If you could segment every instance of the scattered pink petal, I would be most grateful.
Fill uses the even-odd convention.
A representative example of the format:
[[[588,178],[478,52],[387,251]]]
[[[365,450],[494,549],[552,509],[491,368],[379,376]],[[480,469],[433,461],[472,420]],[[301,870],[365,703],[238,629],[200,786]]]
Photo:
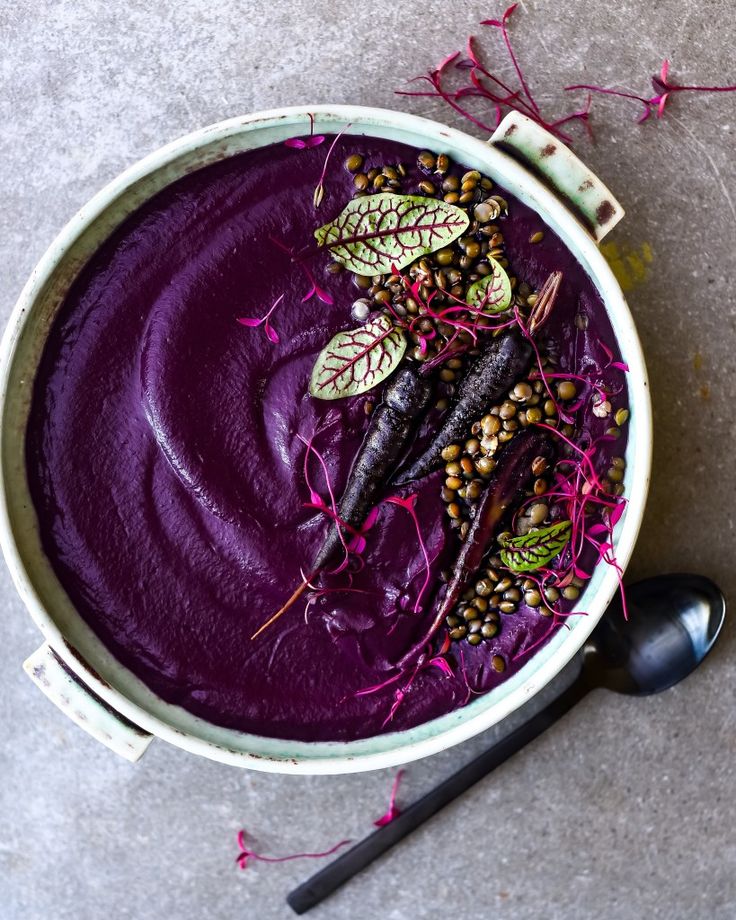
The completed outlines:
[[[306,302],[315,296],[325,304],[332,305],[334,301],[331,295],[323,289],[318,286],[314,279],[310,279],[313,281],[311,289],[307,293],[302,299],[302,303]],[[307,272],[306,266],[303,266]]]
[[[308,113],[310,124],[310,132],[308,136],[304,137],[296,137],[290,138],[284,141],[285,146],[297,149],[302,149],[315,147],[323,143],[326,138],[322,135],[314,135],[314,116],[310,113]]]
[[[362,554],[366,547],[366,540],[364,536],[360,535],[355,535],[349,542],[347,547],[349,552],[355,554]]]
[[[609,518],[611,527],[614,527],[621,517],[625,509],[627,502],[622,499],[619,504],[618,504],[611,510]]]
[[[402,813],[396,804],[396,799],[398,787],[405,773],[405,769],[399,769],[394,779],[390,795],[389,806],[386,813],[374,822],[374,826],[381,827],[387,825],[397,818]]]
[[[607,362],[605,367],[609,366],[613,358],[613,352],[609,346],[599,337],[596,337],[595,341],[598,346],[604,353],[606,357]]]
[[[361,528],[361,533],[365,534],[367,532],[373,527],[377,520],[379,512],[379,506],[374,506],[368,514]]]
[[[348,839],[342,840],[326,851],[314,853],[303,852],[277,857],[271,857],[262,855],[254,851],[246,846],[246,832],[242,830],[237,833],[237,842],[241,852],[238,855],[235,860],[241,870],[246,869],[250,860],[268,863],[279,863],[303,858],[314,859],[324,858],[333,854],[339,849],[352,841]]]
[[[284,145],[293,148],[298,149],[313,148],[323,143],[326,138],[322,135],[312,135],[305,138],[290,138],[284,141]]]
[[[302,259],[288,246],[273,236],[269,236],[270,241],[281,250],[291,256],[292,261],[297,263],[306,276],[312,287],[302,299],[302,302],[306,302],[314,296],[316,296],[323,302],[329,305],[334,303],[333,297],[326,291],[319,286],[312,272]]]
[[[435,656],[429,660],[429,665],[439,668],[447,677],[453,677],[453,671],[446,658],[439,656]]]
[[[281,294],[276,300],[266,314],[262,318],[242,317],[236,320],[243,326],[254,328],[263,324],[265,333],[268,339],[274,344],[278,344],[280,340],[276,331],[270,323],[270,318],[276,308],[284,298],[285,294]]]

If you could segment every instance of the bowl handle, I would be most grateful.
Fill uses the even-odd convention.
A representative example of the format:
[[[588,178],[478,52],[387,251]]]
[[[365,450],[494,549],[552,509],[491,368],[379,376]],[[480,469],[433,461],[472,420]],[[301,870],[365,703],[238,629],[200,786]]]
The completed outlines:
[[[70,718],[93,737],[121,756],[133,762],[137,761],[145,752],[153,737],[110,707],[71,671],[48,644],[44,644],[23,663],[24,670],[45,695]]]
[[[530,118],[517,112],[511,112],[502,120],[489,142],[519,162],[551,188],[597,242],[601,241],[624,216],[624,210],[608,189],[588,167],[566,146],[557,138]]]

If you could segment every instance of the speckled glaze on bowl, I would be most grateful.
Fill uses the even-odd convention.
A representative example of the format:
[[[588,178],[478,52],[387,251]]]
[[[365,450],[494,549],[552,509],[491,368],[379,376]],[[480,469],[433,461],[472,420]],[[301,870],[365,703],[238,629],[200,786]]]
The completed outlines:
[[[497,688],[460,709],[416,727],[353,742],[291,742],[220,728],[160,699],[111,655],[74,609],[43,552],[25,474],[25,433],[35,372],[51,323],[75,276],[98,246],[128,215],[164,187],[185,174],[234,154],[306,133],[311,113],[318,133],[337,132],[349,124],[349,133],[384,137],[417,147],[444,150],[456,159],[491,176],[534,210],[563,240],[594,281],[605,304],[623,357],[631,369],[627,377],[631,414],[624,485],[629,503],[615,530],[617,558],[624,568],[632,553],[644,510],[651,462],[651,412],[646,371],[637,334],[622,292],[596,244],[623,215],[621,207],[593,174],[561,144],[536,125],[516,115],[507,117],[489,144],[432,121],[398,112],[353,106],[289,107],[227,120],[181,138],[141,160],[108,185],[72,218],[39,262],[19,298],[3,338],[0,359],[0,542],[17,589],[46,641],[24,666],[41,689],[84,729],[130,760],[138,759],[154,736],[221,762],[274,773],[340,773],[382,768],[426,756],[458,743],[493,725],[530,699],[570,661],[595,626],[617,588],[616,572],[598,565],[585,593],[586,616],[574,616],[515,674]]]

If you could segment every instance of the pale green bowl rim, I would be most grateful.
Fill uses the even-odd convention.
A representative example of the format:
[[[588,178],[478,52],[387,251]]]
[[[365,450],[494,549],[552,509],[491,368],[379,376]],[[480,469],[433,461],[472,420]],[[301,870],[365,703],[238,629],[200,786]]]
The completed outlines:
[[[593,239],[548,188],[510,157],[482,141],[441,124],[401,112],[366,107],[321,105],[284,108],[225,120],[181,138],[147,156],[112,181],[72,218],[36,266],[14,309],[0,347],[1,408],[0,441],[0,543],[17,588],[38,628],[55,651],[106,703],[145,730],[184,749],[226,763],[272,772],[317,774],[352,772],[387,767],[435,753],[483,731],[521,706],[550,681],[578,651],[608,605],[618,586],[615,571],[599,565],[585,594],[587,616],[575,616],[515,674],[497,688],[462,708],[411,729],[351,742],[295,742],[247,734],[217,727],[157,698],[142,682],[117,662],[76,613],[43,554],[25,475],[24,432],[34,371],[51,317],[80,266],[119,221],[172,179],[230,154],[308,132],[308,113],[314,115],[316,132],[333,132],[351,123],[350,132],[394,138],[417,147],[443,149],[466,165],[484,170],[535,210],[572,250],[600,290],[630,372],[627,376],[631,411],[625,483],[629,504],[616,530],[617,557],[622,567],[628,564],[641,523],[648,488],[652,443],[651,410],[646,369],[639,340],[621,289]]]

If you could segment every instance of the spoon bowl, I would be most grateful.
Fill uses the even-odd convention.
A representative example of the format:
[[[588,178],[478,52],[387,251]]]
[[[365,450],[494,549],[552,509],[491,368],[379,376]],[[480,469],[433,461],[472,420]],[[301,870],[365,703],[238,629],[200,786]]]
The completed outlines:
[[[724,622],[726,606],[724,597],[716,585],[706,577],[692,574],[670,574],[647,579],[627,588],[628,620],[624,617],[620,599],[616,598],[592,634],[584,649],[582,677],[587,680],[589,690],[598,687],[634,695],[648,695],[668,689],[688,676],[702,661],[715,643]]]

